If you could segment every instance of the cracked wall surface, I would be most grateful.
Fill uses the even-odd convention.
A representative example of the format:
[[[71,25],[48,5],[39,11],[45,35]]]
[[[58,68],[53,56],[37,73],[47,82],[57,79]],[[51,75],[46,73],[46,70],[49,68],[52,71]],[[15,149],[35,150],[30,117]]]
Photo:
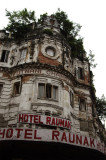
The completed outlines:
[[[90,74],[89,63],[86,57],[83,60],[83,61],[77,58],[71,58],[71,49],[69,45],[61,37],[57,37],[56,34],[60,32],[59,29],[54,27],[53,34],[54,34],[51,38],[49,35],[45,34],[38,36],[35,31],[35,36],[33,37],[29,35],[28,39],[23,39],[19,42],[12,39],[3,39],[4,34],[0,33],[0,60],[4,50],[10,51],[9,52],[8,58],[7,62],[0,61],[0,84],[3,85],[0,95],[0,127],[25,127],[29,127],[28,125],[24,124],[18,124],[17,117],[19,113],[29,113],[47,115],[59,117],[71,120],[71,132],[89,136],[99,138],[98,129],[99,131],[101,127],[102,132],[104,132],[103,128],[99,124],[93,114],[95,110],[94,102],[91,93]],[[45,86],[49,83],[52,87],[49,92],[51,92],[51,97],[48,98],[46,94],[42,97],[39,97],[39,84],[44,84]],[[86,106],[86,110],[80,110],[80,100],[84,100]],[[53,90],[52,92],[54,86],[58,87],[56,93],[57,98],[53,100]],[[79,79],[79,72],[78,68],[84,69],[83,78]],[[51,56],[47,54],[47,51],[48,47],[52,55],[52,48],[55,52],[55,56]],[[73,107],[70,103],[70,91],[73,96]],[[30,127],[38,128],[42,126],[31,125]],[[49,20],[45,22],[47,24]],[[48,28],[48,25],[45,27]],[[46,86],[45,91],[46,93]]]

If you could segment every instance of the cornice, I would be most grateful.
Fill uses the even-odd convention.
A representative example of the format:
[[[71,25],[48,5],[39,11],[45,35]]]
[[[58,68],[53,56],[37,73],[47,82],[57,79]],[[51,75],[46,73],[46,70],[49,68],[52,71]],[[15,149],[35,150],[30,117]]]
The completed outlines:
[[[16,71],[19,71],[23,69],[36,69],[34,68],[39,69],[46,69],[52,71],[54,71],[65,76],[72,81],[73,85],[77,87],[82,88],[82,87],[88,89],[92,88],[90,87],[91,86],[83,83],[78,82],[77,80],[69,71],[65,70],[63,66],[61,65],[57,66],[53,66],[52,64],[52,66],[48,64],[45,64],[37,62],[36,63],[34,62],[29,62],[31,63],[26,63],[15,66],[10,68],[6,67],[0,67],[0,72],[4,72],[3,71],[9,74],[11,74]]]

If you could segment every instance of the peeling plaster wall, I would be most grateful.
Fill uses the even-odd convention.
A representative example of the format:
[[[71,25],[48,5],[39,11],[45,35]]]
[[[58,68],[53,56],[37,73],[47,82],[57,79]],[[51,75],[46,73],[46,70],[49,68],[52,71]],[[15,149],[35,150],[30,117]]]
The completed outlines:
[[[26,113],[41,114],[59,117],[71,120],[72,127],[71,128],[71,132],[81,134],[86,136],[99,137],[97,134],[98,128],[100,127],[96,120],[94,119],[92,110],[93,102],[90,90],[90,81],[89,64],[87,60],[82,61],[76,58],[72,59],[71,56],[71,49],[68,45],[63,39],[59,39],[56,35],[57,31],[59,34],[59,29],[54,28],[53,32],[55,37],[51,37],[46,34],[40,37],[30,38],[30,36],[27,40],[23,40],[18,43],[14,41],[6,41],[0,40],[0,59],[3,50],[9,50],[8,62],[0,62],[0,84],[3,84],[3,87],[0,98],[0,127],[15,127],[19,125],[19,127],[29,127],[28,125],[24,124],[17,124],[17,116],[19,112]],[[51,84],[58,87],[58,100],[46,99],[47,98],[42,99],[38,97],[38,83],[45,83]],[[86,111],[84,112],[79,110],[79,98],[82,98],[86,99]],[[14,85],[15,82],[20,82],[21,86],[21,90],[20,94],[13,95]],[[78,67],[84,68],[84,80],[78,79]],[[47,55],[46,50],[47,47],[52,47],[55,51],[55,56],[51,56]],[[81,121],[88,123],[88,131],[82,131],[81,129]],[[70,101],[70,91],[74,94],[74,106],[71,106]],[[25,48],[27,49],[26,56],[22,59],[20,59],[21,55],[21,50]],[[47,70],[46,75],[44,72],[40,73],[40,71],[36,72],[36,73],[32,71],[35,69],[40,69]],[[30,72],[22,72],[20,75],[20,71],[27,69],[33,70]],[[30,127],[35,128],[40,126],[32,125]],[[19,71],[19,75],[14,73]]]

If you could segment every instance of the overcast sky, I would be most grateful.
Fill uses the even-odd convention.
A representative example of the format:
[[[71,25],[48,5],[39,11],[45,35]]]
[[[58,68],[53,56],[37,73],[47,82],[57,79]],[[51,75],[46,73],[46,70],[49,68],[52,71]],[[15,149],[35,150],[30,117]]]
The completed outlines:
[[[29,10],[34,10],[36,14],[36,17],[39,18],[39,15],[44,13],[46,12],[49,14],[55,13],[57,10],[59,8],[64,11],[68,14],[68,18],[74,22],[78,23],[82,26],[80,34],[84,39],[84,43],[85,49],[86,50],[88,54],[91,49],[94,55],[95,53],[95,61],[98,65],[97,66],[93,71],[94,75],[95,75],[94,79],[95,79],[94,83],[96,88],[96,94],[99,98],[103,94],[104,94],[106,98],[106,47],[105,49],[106,43],[106,15],[106,0],[51,0],[16,0],[2,0],[0,6],[0,29],[2,29],[7,25],[8,21],[6,16],[5,15],[5,9],[9,10],[10,11],[17,10],[21,10],[25,8]]]

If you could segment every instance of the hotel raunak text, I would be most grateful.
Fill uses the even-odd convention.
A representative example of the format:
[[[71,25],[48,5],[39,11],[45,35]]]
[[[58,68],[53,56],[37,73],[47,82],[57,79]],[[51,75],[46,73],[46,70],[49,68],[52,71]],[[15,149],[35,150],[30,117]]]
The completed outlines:
[[[0,139],[1,141],[6,140],[21,140],[36,141],[53,142],[64,143],[77,146],[84,147],[97,150],[101,152],[106,154],[106,149],[103,144],[93,138],[72,133],[71,130],[71,123],[69,120],[55,117],[48,116],[42,115],[38,115],[21,113],[19,114],[18,115],[18,123],[26,123],[33,124],[46,125],[65,128],[69,130],[63,132],[58,130],[50,129],[37,129],[19,128],[4,128],[0,129]]]

